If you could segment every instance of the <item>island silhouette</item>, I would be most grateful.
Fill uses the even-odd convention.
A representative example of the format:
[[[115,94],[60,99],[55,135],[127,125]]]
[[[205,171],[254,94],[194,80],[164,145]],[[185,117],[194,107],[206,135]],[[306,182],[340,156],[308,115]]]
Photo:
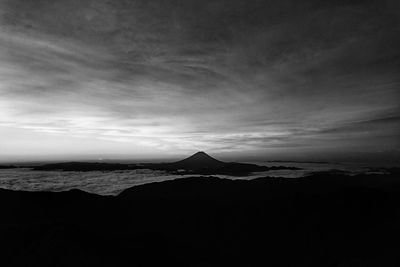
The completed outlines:
[[[218,175],[216,174],[236,176],[248,175],[254,172],[261,172],[273,170],[296,170],[300,169],[296,167],[276,166],[268,167],[255,164],[231,162],[224,162],[216,159],[204,152],[200,151],[180,161],[168,163],[145,163],[131,164],[88,162],[70,162],[46,164],[34,167],[33,170],[48,171],[52,171],[56,170],[63,171],[106,171],[125,170],[146,169],[164,171],[174,174],[190,174],[213,175]]]
[[[218,160],[212,157],[206,153],[202,151],[200,151],[187,158],[177,162],[173,163],[176,168],[189,169],[210,168],[219,168],[223,167],[226,163]]]

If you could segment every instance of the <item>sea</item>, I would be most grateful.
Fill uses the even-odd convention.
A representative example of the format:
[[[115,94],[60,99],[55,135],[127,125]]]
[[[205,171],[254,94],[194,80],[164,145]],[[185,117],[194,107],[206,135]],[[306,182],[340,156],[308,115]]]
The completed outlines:
[[[202,175],[175,175],[162,171],[156,171],[144,169],[133,170],[107,171],[74,172],[66,171],[37,171],[30,168],[15,168],[13,169],[0,169],[0,188],[15,190],[32,191],[65,191],[73,189],[79,189],[88,192],[103,195],[116,195],[130,187],[148,183],[158,182],[187,177],[200,176]],[[281,162],[247,162],[260,165],[269,166],[284,166],[301,168],[298,170],[274,170],[263,172],[259,172],[244,176],[212,175],[220,178],[249,180],[261,177],[272,177],[295,178],[304,177],[316,172],[322,172],[336,170],[345,172],[351,175],[370,172],[370,165],[350,163]]]

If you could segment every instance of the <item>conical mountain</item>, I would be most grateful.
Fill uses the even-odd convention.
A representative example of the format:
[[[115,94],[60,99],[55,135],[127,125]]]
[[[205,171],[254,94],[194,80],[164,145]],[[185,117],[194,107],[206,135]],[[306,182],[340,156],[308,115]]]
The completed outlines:
[[[189,170],[201,169],[206,168],[218,168],[223,166],[227,163],[225,163],[216,159],[201,151],[196,153],[189,157],[180,161],[174,163],[174,165],[178,168]]]

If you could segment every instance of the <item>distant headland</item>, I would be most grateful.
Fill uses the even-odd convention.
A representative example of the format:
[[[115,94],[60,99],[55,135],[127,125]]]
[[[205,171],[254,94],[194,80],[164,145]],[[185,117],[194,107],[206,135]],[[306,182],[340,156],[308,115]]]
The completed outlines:
[[[229,175],[233,176],[248,175],[254,172],[261,172],[273,170],[296,170],[300,169],[296,167],[276,166],[270,167],[246,163],[228,162],[224,162],[216,159],[204,152],[200,151],[180,161],[167,163],[147,163],[131,164],[87,162],[70,162],[46,164],[34,167],[33,170],[48,171],[60,170],[61,171],[108,171],[125,170],[146,169],[164,171],[175,174],[188,174],[211,175]]]

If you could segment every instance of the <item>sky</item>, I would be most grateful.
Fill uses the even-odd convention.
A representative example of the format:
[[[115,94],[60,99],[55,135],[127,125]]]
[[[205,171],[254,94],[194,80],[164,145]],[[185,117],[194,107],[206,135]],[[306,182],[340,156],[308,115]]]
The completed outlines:
[[[278,1],[258,0],[31,0],[0,0],[0,161],[17,160],[75,158],[150,158],[189,154],[201,150],[217,155],[251,157],[263,159],[343,159],[394,160],[400,158],[400,3],[395,0],[359,1],[282,0]]]

